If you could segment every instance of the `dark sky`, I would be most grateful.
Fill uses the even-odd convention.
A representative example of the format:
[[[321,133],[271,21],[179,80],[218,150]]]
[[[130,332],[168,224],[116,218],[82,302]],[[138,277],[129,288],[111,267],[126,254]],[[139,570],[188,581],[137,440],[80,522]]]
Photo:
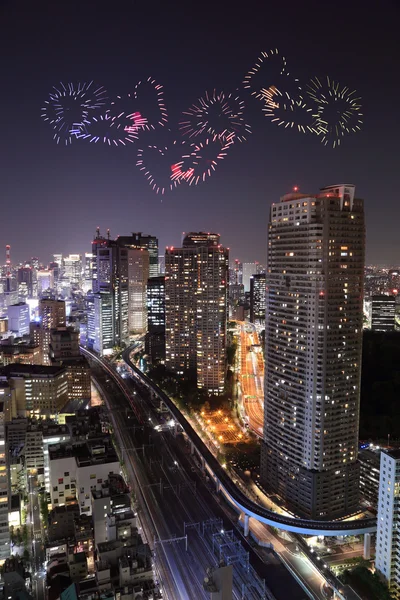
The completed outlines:
[[[398,2],[361,2],[357,0],[317,2],[241,2],[186,2],[59,0],[55,2],[0,0],[0,153],[1,247],[10,242],[14,262],[36,255],[48,262],[52,253],[87,252],[96,227],[110,228],[112,236],[138,230],[159,236],[160,246],[179,245],[182,231],[213,230],[221,233],[223,243],[242,261],[264,260],[269,205],[297,184],[301,191],[314,193],[324,185],[348,181],[357,185],[357,196],[364,198],[367,212],[367,258],[370,262],[400,264],[400,204],[397,189],[399,150]],[[323,147],[317,138],[277,128],[262,115],[261,104],[242,91],[253,133],[245,144],[236,144],[207,183],[195,187],[181,186],[163,200],[153,192],[135,165],[137,146],[114,149],[77,142],[65,148],[54,144],[50,127],[40,119],[40,110],[53,85],[61,81],[97,80],[107,88],[109,96],[127,92],[137,81],[151,75],[164,85],[171,128],[175,127],[180,113],[206,91],[216,88],[229,92],[237,88],[261,51],[278,47],[302,82],[326,74],[358,91],[363,100],[364,125],[361,133],[346,137],[340,150]]]

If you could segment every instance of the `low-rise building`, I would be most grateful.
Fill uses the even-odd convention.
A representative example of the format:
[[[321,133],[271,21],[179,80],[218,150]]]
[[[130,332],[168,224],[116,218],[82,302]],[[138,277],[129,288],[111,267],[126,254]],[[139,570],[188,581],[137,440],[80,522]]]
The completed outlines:
[[[81,513],[91,514],[91,490],[100,488],[110,473],[119,473],[120,467],[118,458],[112,445],[110,435],[102,439],[90,440],[80,443],[73,443],[59,444],[49,447],[50,481],[50,490],[52,505],[54,506],[66,504],[78,501]]]

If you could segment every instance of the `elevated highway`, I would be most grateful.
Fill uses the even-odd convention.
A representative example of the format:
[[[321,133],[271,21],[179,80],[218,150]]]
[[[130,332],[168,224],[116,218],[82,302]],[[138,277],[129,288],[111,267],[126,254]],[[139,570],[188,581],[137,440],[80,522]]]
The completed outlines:
[[[174,403],[156,384],[130,361],[130,347],[123,352],[123,358],[133,377],[148,388],[167,408],[175,422],[179,425],[189,440],[195,453],[214,481],[218,491],[224,495],[226,499],[237,512],[243,513],[245,534],[248,529],[249,518],[253,518],[261,522],[279,529],[303,535],[322,535],[327,536],[358,535],[376,532],[376,518],[353,519],[344,521],[320,521],[288,516],[277,513],[258,504],[246,496],[233,482],[226,471],[210,451],[190,424]],[[111,366],[95,354],[84,348],[81,348],[82,353],[101,363],[121,388],[121,381],[116,376]],[[123,391],[129,397],[136,414],[139,408],[135,405],[135,399],[131,395],[127,387],[123,386]]]

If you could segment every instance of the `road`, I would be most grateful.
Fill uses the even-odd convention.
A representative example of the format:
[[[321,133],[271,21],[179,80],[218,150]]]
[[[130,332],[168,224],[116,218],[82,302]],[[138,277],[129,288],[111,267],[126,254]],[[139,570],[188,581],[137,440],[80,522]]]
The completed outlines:
[[[43,543],[43,533],[40,512],[38,489],[37,479],[35,475],[29,475],[28,480],[30,515],[31,531],[32,547],[31,545],[32,563],[32,579],[33,589],[35,593],[35,598],[41,600],[45,600],[45,553]]]
[[[147,536],[151,547],[155,550],[157,567],[164,582],[164,596],[172,598],[208,598],[201,586],[206,567],[217,563],[211,544],[213,530],[207,534],[201,535],[202,523],[222,519],[224,531],[234,528],[236,537],[242,535],[237,528],[237,515],[231,514],[234,523],[229,521],[214,490],[206,481],[199,468],[195,467],[189,448],[181,436],[174,437],[171,431],[156,432],[154,426],[160,416],[149,403],[149,398],[141,398],[149,393],[129,380],[124,383],[132,388],[132,393],[140,391],[136,396],[137,410],[147,411],[145,417],[146,425],[139,426],[134,415],[123,408],[121,396],[111,382],[107,383],[113,417],[123,444],[126,465],[131,462],[139,492],[138,496],[142,509],[138,516],[147,523]],[[268,577],[267,584],[277,600],[287,600],[288,589],[293,600],[303,600],[308,596],[272,553],[266,565],[245,538],[241,538],[245,556],[249,552],[250,562],[259,574],[253,572],[250,584],[243,561],[235,567],[234,586],[234,598],[242,598],[243,585],[248,585],[246,598],[262,598],[263,594],[254,590],[261,585],[260,578]],[[154,544],[151,528],[155,529],[157,538],[171,540],[188,533],[188,553],[185,549],[185,540],[181,541]],[[95,370],[94,374],[96,378],[100,375]]]
[[[240,330],[238,354],[239,388],[239,400],[241,401],[244,413],[248,419],[249,428],[261,437],[263,433],[263,428],[264,412],[263,408],[264,400],[264,364],[262,351],[259,345],[259,341],[258,334],[254,325],[246,322],[236,322]]]

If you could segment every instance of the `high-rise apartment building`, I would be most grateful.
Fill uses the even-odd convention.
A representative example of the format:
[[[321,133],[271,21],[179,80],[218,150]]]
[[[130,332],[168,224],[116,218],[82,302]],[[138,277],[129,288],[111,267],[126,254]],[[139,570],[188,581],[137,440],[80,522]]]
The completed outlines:
[[[359,466],[357,460],[363,311],[363,290],[365,235],[363,201],[354,197],[354,185],[337,185],[323,188],[319,195],[293,193],[285,195],[270,209],[266,282],[266,346],[264,424],[264,442],[262,450],[261,475],[265,486],[282,496],[295,511],[312,518],[328,519],[350,514],[358,508],[359,488]]]
[[[382,451],[380,465],[378,508],[375,568],[389,586],[391,597],[397,600],[400,598],[400,517],[399,513],[400,499],[400,449],[395,449],[390,451]]]
[[[396,296],[380,295],[372,295],[371,310],[371,329],[377,331],[395,331],[395,326],[396,300]]]
[[[80,354],[79,338],[80,336],[79,331],[73,329],[73,327],[59,327],[51,330],[50,335],[49,353],[51,365],[54,366],[58,365],[65,367],[67,371],[68,393],[69,400],[90,400],[91,396],[91,390],[90,367],[85,357]]]
[[[43,269],[37,271],[37,285],[38,295],[41,296],[43,295],[45,291],[54,289],[54,275],[53,270]]]
[[[147,319],[146,296],[147,283],[149,279],[149,251],[145,248],[128,248],[128,312],[129,333],[144,333],[147,328]]]
[[[93,267],[93,256],[92,252],[88,253],[85,253],[85,259],[84,266],[83,279],[82,290],[86,293],[92,289],[92,285],[93,273],[92,275]]]
[[[265,274],[253,274],[250,279],[250,321],[253,323],[258,323],[263,324],[265,320],[265,293],[266,281]]]
[[[180,375],[191,368],[197,372],[197,386],[212,394],[219,394],[223,392],[225,380],[228,267],[229,251],[219,244],[219,234],[187,233],[183,241],[182,248],[167,248],[165,263],[166,269],[165,280],[166,366]]]

